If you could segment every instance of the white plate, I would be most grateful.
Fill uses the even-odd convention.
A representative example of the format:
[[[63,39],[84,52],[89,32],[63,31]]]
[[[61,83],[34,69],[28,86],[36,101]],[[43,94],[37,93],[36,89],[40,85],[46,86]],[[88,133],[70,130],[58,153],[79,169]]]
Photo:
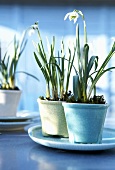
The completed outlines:
[[[33,119],[39,117],[39,113],[37,112],[32,112],[24,110],[24,111],[17,112],[17,116],[13,117],[14,116],[8,117],[2,117],[4,116],[0,117],[0,122],[18,122],[22,121],[20,122],[25,121],[31,119]]]
[[[103,136],[102,144],[84,144],[70,143],[68,139],[69,138],[65,138],[49,137],[44,137],[42,134],[41,127],[39,126],[34,126],[30,128],[29,127],[28,133],[31,139],[37,143],[48,147],[67,150],[71,150],[88,151],[104,150],[108,149],[115,148],[115,131],[111,129],[104,129]]]
[[[16,122],[0,122],[0,131],[9,131],[16,130],[20,130],[24,129],[24,127],[28,125],[33,123],[33,121],[29,120],[30,121]]]

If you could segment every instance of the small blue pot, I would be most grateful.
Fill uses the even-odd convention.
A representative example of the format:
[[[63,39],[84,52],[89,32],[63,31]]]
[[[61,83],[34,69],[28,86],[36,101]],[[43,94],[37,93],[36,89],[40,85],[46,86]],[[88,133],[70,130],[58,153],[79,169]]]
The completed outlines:
[[[103,126],[104,126],[105,119],[108,106],[107,104],[90,104],[68,103],[64,103],[62,104],[64,108],[67,125],[69,136],[69,141],[73,143],[77,142],[78,143],[101,143],[102,139]]]

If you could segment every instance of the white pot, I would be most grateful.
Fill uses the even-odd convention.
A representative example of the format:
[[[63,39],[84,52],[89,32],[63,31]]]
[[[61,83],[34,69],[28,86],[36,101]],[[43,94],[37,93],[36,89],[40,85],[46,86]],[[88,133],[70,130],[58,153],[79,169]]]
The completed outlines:
[[[16,116],[18,104],[20,99],[21,93],[21,91],[19,90],[0,90],[0,116]]]
[[[38,99],[39,107],[40,114],[42,125],[42,132],[44,136],[53,135],[61,136],[64,137],[68,137],[67,125],[66,122],[64,110],[62,104],[62,102],[60,101],[50,101],[42,100]]]

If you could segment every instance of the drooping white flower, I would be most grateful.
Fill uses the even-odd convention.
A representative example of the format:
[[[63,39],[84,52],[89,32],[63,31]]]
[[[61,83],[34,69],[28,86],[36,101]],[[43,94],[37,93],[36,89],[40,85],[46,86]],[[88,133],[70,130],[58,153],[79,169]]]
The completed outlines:
[[[28,34],[30,37],[33,33],[34,35],[35,30],[38,30],[38,22],[34,23],[36,24],[31,25],[28,29]]]
[[[35,30],[33,29],[29,29],[28,34],[30,37],[33,33],[34,35]]]
[[[65,15],[64,19],[65,21],[68,17],[70,21],[73,20],[74,20],[74,22],[75,24],[79,16],[79,14],[75,11],[71,12],[70,12]]]

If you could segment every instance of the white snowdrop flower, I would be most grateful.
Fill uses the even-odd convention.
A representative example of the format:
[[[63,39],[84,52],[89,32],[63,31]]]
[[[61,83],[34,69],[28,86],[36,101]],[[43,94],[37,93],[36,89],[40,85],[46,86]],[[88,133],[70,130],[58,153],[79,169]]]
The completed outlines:
[[[64,19],[65,21],[68,17],[70,21],[73,20],[74,20],[74,22],[75,24],[79,16],[79,14],[75,11],[71,12],[70,12],[65,15]]]

